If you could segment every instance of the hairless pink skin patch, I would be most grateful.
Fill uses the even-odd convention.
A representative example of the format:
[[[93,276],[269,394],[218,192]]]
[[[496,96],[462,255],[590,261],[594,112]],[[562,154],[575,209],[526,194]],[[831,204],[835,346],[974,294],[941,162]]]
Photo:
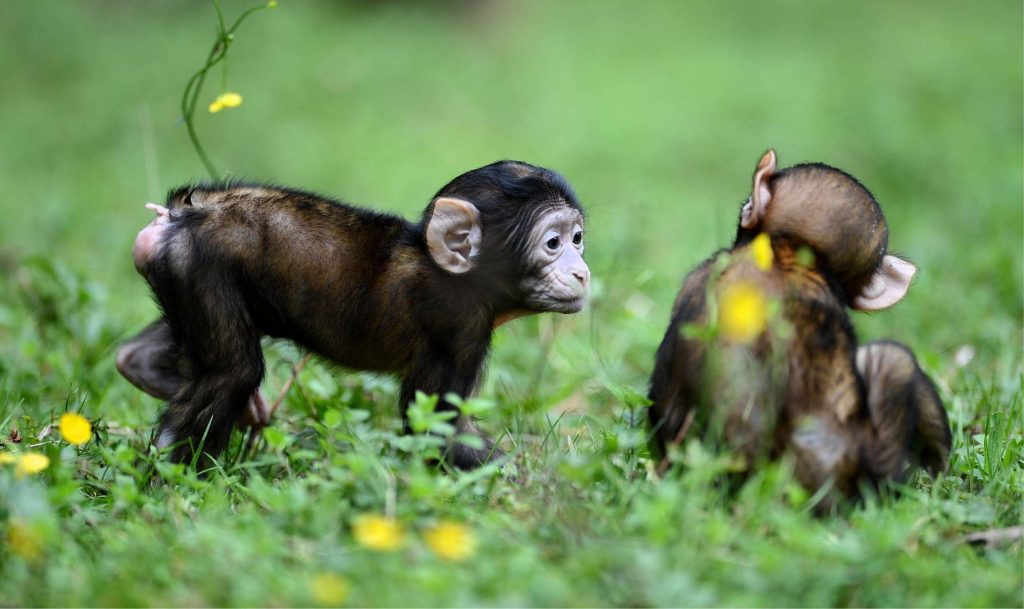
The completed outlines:
[[[138,272],[142,273],[155,247],[167,226],[170,222],[169,211],[166,207],[153,203],[147,203],[145,207],[154,211],[158,216],[139,232],[134,243],[132,253],[135,266]]]

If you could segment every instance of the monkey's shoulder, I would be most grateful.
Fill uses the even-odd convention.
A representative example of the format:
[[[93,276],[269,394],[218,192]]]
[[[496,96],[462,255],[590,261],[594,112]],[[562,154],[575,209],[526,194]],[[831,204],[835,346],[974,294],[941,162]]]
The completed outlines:
[[[718,269],[727,258],[730,250],[726,249],[721,249],[705,259],[686,275],[674,302],[671,318],[674,323],[682,321],[696,321],[704,318],[706,311],[706,299],[708,283],[714,270]]]

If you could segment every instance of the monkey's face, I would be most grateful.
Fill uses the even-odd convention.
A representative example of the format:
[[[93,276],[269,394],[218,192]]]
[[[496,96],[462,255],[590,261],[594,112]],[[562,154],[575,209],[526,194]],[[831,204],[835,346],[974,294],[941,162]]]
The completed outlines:
[[[578,210],[567,206],[559,206],[541,214],[532,227],[526,242],[524,273],[519,283],[524,305],[532,310],[549,312],[572,313],[578,312],[585,304],[590,282],[590,271],[582,257],[584,249],[584,218]]]
[[[429,255],[441,270],[453,275],[464,275],[474,294],[488,301],[503,320],[511,311],[518,315],[533,312],[575,313],[582,309],[588,293],[590,272],[583,258],[584,219],[581,206],[565,179],[552,171],[515,161],[501,161],[462,175],[441,189],[424,214],[424,235]]]

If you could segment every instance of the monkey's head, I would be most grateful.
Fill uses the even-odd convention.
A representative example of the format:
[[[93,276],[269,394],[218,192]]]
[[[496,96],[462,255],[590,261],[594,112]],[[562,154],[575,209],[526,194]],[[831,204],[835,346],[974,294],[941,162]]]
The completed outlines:
[[[870,192],[853,177],[838,169],[822,164],[803,164],[777,171],[775,150],[770,150],[763,155],[754,173],[752,194],[742,209],[736,243],[745,242],[760,232],[794,239],[812,248],[822,268],[838,281],[853,308],[869,311],[888,308],[903,298],[917,269],[909,262],[887,253],[887,224],[879,206]]]
[[[576,313],[585,305],[591,274],[582,257],[584,249],[584,212],[567,180],[553,171],[516,161],[500,161],[459,176],[440,189],[424,213],[421,225],[430,257],[446,273],[464,276],[472,285],[480,287],[501,308],[568,313]]]

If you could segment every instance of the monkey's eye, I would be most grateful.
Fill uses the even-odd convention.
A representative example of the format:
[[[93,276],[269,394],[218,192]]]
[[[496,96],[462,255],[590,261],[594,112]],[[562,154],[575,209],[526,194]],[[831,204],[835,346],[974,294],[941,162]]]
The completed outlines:
[[[583,236],[581,231],[578,231],[574,233],[572,240],[573,244],[579,246],[582,242],[582,240]]]
[[[560,245],[560,236],[557,235],[550,238],[546,243],[547,247],[552,250],[558,249]]]

